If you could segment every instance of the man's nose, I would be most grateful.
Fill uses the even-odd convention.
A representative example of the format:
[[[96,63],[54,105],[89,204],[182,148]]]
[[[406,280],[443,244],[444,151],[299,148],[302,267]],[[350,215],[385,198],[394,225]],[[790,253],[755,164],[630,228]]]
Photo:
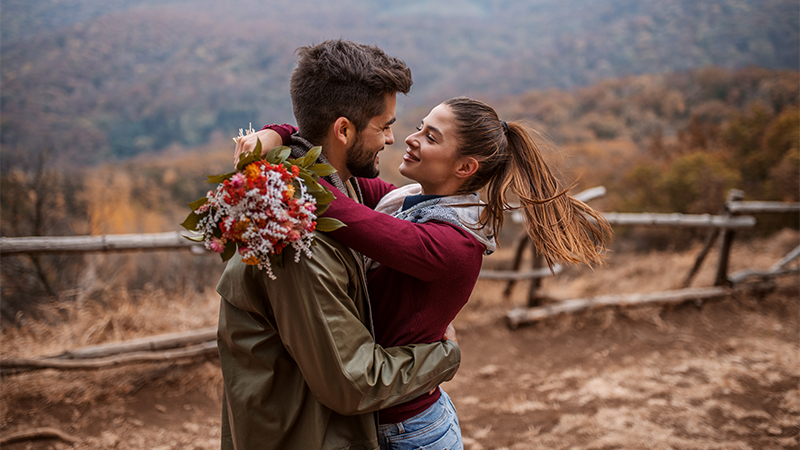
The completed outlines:
[[[385,141],[386,145],[392,145],[394,142],[394,136],[392,131],[391,128],[389,128],[386,133]]]

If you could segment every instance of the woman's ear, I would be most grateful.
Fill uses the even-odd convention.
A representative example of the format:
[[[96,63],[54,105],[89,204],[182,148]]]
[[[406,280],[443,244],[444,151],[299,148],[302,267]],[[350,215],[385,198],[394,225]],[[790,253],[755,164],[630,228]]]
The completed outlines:
[[[466,178],[471,176],[476,173],[479,167],[479,162],[475,158],[471,157],[465,157],[459,164],[457,168],[455,173],[456,177],[461,178]]]
[[[335,120],[333,126],[334,138],[346,147],[353,140],[355,136],[355,126],[348,118],[341,116]]]

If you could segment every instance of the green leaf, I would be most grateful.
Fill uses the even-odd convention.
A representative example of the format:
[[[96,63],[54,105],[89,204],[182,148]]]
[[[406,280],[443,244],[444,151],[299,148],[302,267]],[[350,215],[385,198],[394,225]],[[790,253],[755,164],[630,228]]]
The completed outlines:
[[[324,232],[328,232],[333,231],[346,225],[342,222],[337,219],[326,217],[318,217],[317,220],[316,230]]]
[[[204,197],[199,199],[192,202],[188,203],[189,207],[194,211],[196,210],[203,205],[208,201],[208,197]]]
[[[270,264],[274,267],[280,268],[282,269],[284,267],[283,252],[279,253],[281,254],[273,254],[269,255],[270,260]]]
[[[298,175],[309,192],[313,194],[313,192],[318,192],[323,189],[323,188],[311,174],[306,171],[301,169]]]
[[[252,153],[256,158],[261,158],[262,154],[262,150],[263,148],[260,139],[257,138],[257,142],[255,147]]]
[[[301,197],[301,191],[300,187],[301,183],[300,180],[296,179],[292,181],[292,184],[295,189],[293,196],[293,198],[298,199]]]
[[[307,168],[315,163],[319,159],[321,152],[322,147],[318,146],[311,148],[304,157],[298,159],[297,165],[303,168]]]
[[[327,204],[331,202],[336,198],[333,192],[321,186],[322,192],[316,197],[318,205],[323,205]]]
[[[298,174],[301,175],[305,175],[316,182],[318,182],[319,178],[319,176],[314,172],[307,170],[309,169],[303,168],[298,165],[299,170]],[[287,170],[291,170],[291,167],[287,167]]]
[[[198,235],[192,236],[182,235],[182,237],[194,242],[204,242],[205,238],[204,235],[200,234],[196,234]]]
[[[236,243],[231,241],[228,241],[225,245],[224,251],[221,255],[221,257],[223,261],[227,261],[235,255],[237,247]]]
[[[286,146],[279,146],[274,148],[269,151],[264,159],[272,164],[278,165],[279,164],[283,164],[286,160],[291,154],[291,149]]]
[[[260,140],[258,140],[255,149],[251,152],[246,153],[240,156],[239,162],[237,163],[236,168],[239,171],[243,170],[247,165],[261,158],[261,145]]]
[[[307,191],[316,199],[318,205],[328,204],[336,198],[331,191],[325,188],[316,181],[310,174],[305,171],[301,170],[299,174],[300,177],[306,186]]]
[[[208,175],[207,178],[208,178],[206,182],[209,183],[221,183],[230,178],[235,174],[236,174],[236,171],[235,171],[220,175]]]
[[[308,171],[313,173],[320,177],[325,177],[337,172],[337,170],[332,166],[328,164],[314,164],[307,168]]]
[[[318,203],[315,213],[315,215],[320,216],[324,214],[328,209],[330,205],[330,203],[326,203],[328,204],[319,205]]]
[[[192,231],[196,231],[197,227],[200,220],[203,216],[197,215],[193,210],[181,224],[185,229]]]

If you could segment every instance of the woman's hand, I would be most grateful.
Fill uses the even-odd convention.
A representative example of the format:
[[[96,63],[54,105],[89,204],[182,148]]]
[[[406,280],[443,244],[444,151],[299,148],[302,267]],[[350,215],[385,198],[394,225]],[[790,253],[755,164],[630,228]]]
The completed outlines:
[[[445,341],[450,340],[457,344],[458,344],[456,337],[456,331],[454,327],[452,321],[447,327],[446,329],[442,340]]]
[[[241,155],[255,150],[258,141],[261,140],[262,151],[271,149],[282,145],[282,138],[278,133],[270,129],[265,129],[239,138],[236,144],[234,160],[234,165],[237,164]]]

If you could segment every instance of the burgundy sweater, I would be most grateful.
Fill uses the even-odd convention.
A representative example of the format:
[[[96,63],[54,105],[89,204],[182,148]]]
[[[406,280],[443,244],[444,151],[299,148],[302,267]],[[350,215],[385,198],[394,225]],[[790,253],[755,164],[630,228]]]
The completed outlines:
[[[329,234],[344,244],[380,263],[380,267],[367,274],[368,289],[372,306],[376,342],[383,347],[401,346],[417,343],[432,343],[442,339],[446,328],[466,303],[478,278],[485,246],[466,230],[450,223],[434,221],[418,224],[402,220],[373,210],[381,198],[396,187],[379,179],[357,178],[364,200],[363,205],[343,195],[338,195],[324,215],[338,219],[347,225]],[[427,393],[405,403],[379,411],[379,423],[397,423],[408,419],[426,410],[440,398],[440,392],[437,388],[431,396]],[[268,125],[263,128],[270,128],[279,133],[285,142],[296,129],[289,125]],[[323,180],[323,184],[337,194],[338,190]]]
[[[380,267],[367,274],[368,288],[372,305],[376,342],[385,347],[441,341],[446,328],[466,303],[477,280],[485,247],[469,232],[452,224],[434,221],[418,224],[402,220],[373,210],[381,198],[396,187],[379,179],[358,178],[364,198],[364,206],[342,195],[333,201],[325,216],[337,218],[348,225],[329,234],[345,245],[381,263]],[[415,399],[379,412],[379,423],[396,423],[412,417],[424,411],[438,400],[440,393],[438,389],[431,395],[425,394]]]

